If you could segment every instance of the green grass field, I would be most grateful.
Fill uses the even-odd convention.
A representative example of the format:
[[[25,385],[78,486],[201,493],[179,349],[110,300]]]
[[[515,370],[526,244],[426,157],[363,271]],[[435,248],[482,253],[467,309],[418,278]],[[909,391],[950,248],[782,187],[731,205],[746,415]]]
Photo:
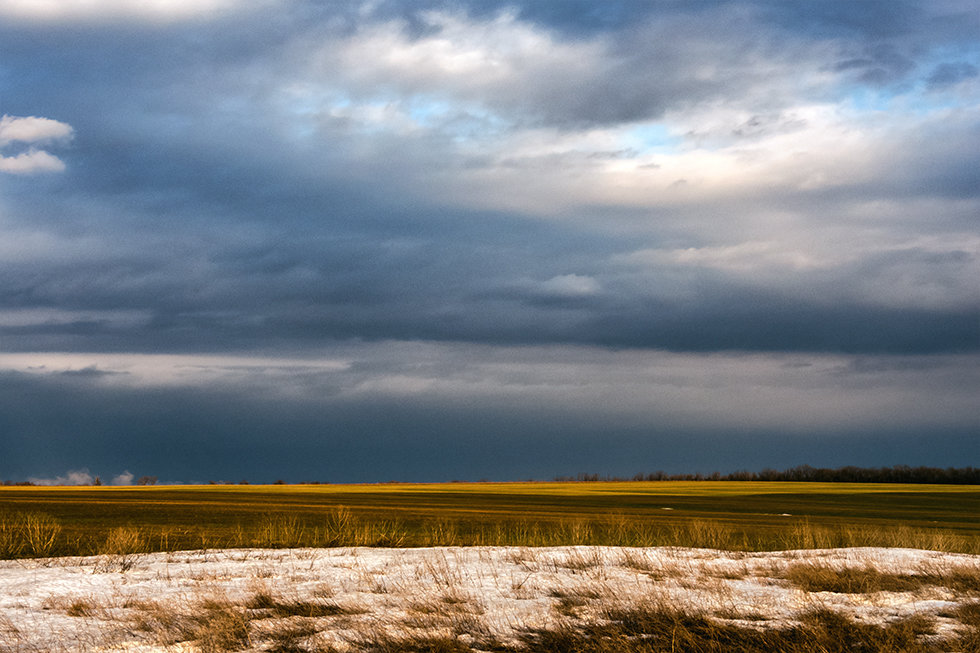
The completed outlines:
[[[639,546],[698,546],[735,550],[767,550],[848,546],[898,546],[980,554],[980,486],[729,482],[601,482],[593,483],[481,483],[342,485],[86,487],[0,487],[0,558],[225,547],[505,545],[533,546],[580,544]]]

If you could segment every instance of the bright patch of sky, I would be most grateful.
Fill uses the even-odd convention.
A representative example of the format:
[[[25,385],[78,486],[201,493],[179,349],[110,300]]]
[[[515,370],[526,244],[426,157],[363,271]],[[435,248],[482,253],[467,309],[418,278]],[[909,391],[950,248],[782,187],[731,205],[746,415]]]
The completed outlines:
[[[666,125],[659,123],[644,123],[627,128],[623,138],[624,146],[634,148],[641,154],[649,154],[670,153],[680,148],[684,140]]]

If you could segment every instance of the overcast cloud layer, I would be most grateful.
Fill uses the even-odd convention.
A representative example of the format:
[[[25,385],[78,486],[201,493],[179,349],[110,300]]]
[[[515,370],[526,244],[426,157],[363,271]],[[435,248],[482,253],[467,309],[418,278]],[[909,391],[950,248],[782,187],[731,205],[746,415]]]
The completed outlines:
[[[638,1],[418,2],[0,0],[0,479],[132,478],[146,473],[170,480],[307,479],[356,481],[539,478],[580,472],[703,471],[797,465],[980,465],[980,9],[975,0],[916,2],[642,2]]]

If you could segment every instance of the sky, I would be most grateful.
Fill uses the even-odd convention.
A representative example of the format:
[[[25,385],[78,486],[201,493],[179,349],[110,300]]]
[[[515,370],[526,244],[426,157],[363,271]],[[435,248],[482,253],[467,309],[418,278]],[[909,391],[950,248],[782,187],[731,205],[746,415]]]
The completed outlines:
[[[980,4],[975,0],[884,1],[396,0],[0,0],[0,479],[74,483],[99,477],[123,484],[145,474],[170,482],[306,480],[346,482],[548,479],[559,475],[706,472],[797,466],[980,466]]]

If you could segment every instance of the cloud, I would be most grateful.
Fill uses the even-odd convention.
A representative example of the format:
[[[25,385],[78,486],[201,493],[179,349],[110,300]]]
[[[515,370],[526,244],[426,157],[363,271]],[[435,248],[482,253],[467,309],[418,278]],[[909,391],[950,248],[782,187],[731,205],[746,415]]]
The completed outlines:
[[[13,19],[27,19],[39,21],[57,21],[132,18],[155,20],[176,20],[211,14],[239,6],[240,0],[34,0],[0,0],[0,15]]]
[[[70,125],[51,119],[36,117],[16,117],[5,115],[0,120],[0,147],[13,142],[18,142],[34,143],[56,141],[64,141],[70,139],[74,132]]]
[[[601,288],[600,284],[593,278],[589,276],[574,274],[556,275],[555,276],[540,284],[539,288],[543,293],[564,297],[580,297],[593,295],[599,292]]]
[[[946,422],[965,425],[973,418],[973,388],[978,379],[975,354],[950,354],[923,360],[913,356],[788,353],[693,353],[558,345],[520,346],[385,341],[376,343],[338,342],[323,348],[320,361],[249,357],[44,354],[0,355],[0,366],[11,389],[35,384],[70,398],[144,397],[150,402],[166,394],[197,394],[242,405],[257,401],[282,414],[339,410],[343,406],[381,404],[405,399],[435,408],[456,405],[486,406],[487,410],[574,413],[594,419],[721,428],[735,424],[800,433],[821,429]],[[60,368],[97,357],[115,377],[112,384],[89,384],[84,378],[56,373]]]
[[[832,258],[816,261],[809,252],[790,249],[785,243],[758,241],[719,246],[694,247],[668,250],[644,250],[632,253],[621,258],[626,262],[648,265],[677,265],[703,268],[708,267],[734,272],[770,268],[785,270],[791,270],[834,265],[837,261]]]
[[[309,444],[334,415],[356,434],[398,433],[357,401],[380,397],[409,433],[466,422],[466,406],[510,433],[561,433],[547,421],[578,403],[637,435],[658,421],[623,399],[634,422],[618,421],[556,378],[574,378],[613,405],[628,383],[597,387],[609,370],[578,363],[553,376],[510,361],[534,350],[541,369],[556,369],[563,356],[587,358],[625,349],[655,367],[674,368],[680,355],[708,370],[744,366],[711,389],[685,371],[676,376],[720,406],[743,385],[767,395],[743,376],[764,357],[802,357],[812,371],[834,356],[906,356],[933,362],[977,352],[980,188],[977,27],[972,3],[802,2],[598,3],[575,0],[373,3],[6,3],[0,26],[5,111],[2,132],[0,169],[25,172],[64,169],[61,174],[0,178],[0,337],[35,396],[69,408],[37,429],[22,417],[18,426],[67,447],[63,463],[22,468],[21,474],[93,463],[69,439],[88,398],[119,409],[90,416],[88,434],[131,432],[109,469],[158,469],[142,454],[168,457],[163,430],[147,445],[131,440],[146,422],[123,406],[144,398],[164,425],[176,420],[167,410],[214,388],[193,419],[198,437],[220,450],[235,439],[231,426],[209,440],[205,416],[229,417],[258,439],[258,425],[278,433],[284,418],[263,396],[303,408],[297,421]],[[869,391],[856,400],[828,390],[809,412],[802,401],[786,399],[817,430],[874,429],[874,415],[892,415],[891,400]],[[411,342],[441,361],[455,348],[482,362],[431,367],[422,355],[400,364],[364,351],[411,349]],[[923,430],[968,429],[929,411]],[[837,404],[862,417],[847,424],[825,420]],[[779,432],[785,420],[774,417],[744,424]],[[604,359],[634,376],[628,357]],[[67,168],[57,156],[75,132]],[[649,382],[641,392],[656,398],[664,383]],[[548,409],[518,404],[523,391]],[[255,426],[241,416],[261,404]],[[831,385],[854,376],[823,374]],[[721,426],[696,422],[716,436]],[[769,409],[742,397],[761,415]]]
[[[47,152],[38,150],[33,150],[11,157],[0,157],[0,172],[5,172],[13,174],[31,174],[49,172],[61,172],[66,168],[63,161]]]
[[[103,469],[145,467],[174,479],[206,481],[210,478],[349,480],[550,477],[557,473],[600,468],[626,475],[649,469],[711,466],[726,469],[825,461],[958,465],[978,453],[975,431],[976,354],[934,357],[773,354],[686,354],[587,347],[511,347],[406,342],[338,343],[332,354],[350,360],[350,367],[312,376],[286,367],[226,375],[205,368],[181,370],[185,382],[151,385],[136,381],[103,387],[60,376],[0,372],[0,397],[9,408],[0,417],[5,476],[27,476],[35,470],[84,458]],[[49,480],[89,482],[90,475]],[[133,358],[119,367],[140,367],[139,356]],[[55,364],[36,354],[36,362]]]
[[[118,486],[125,486],[133,484],[134,475],[127,470],[120,474],[116,476],[114,476],[111,482],[111,485]]]
[[[68,471],[66,475],[53,478],[43,478],[31,477],[27,480],[37,485],[92,485],[95,479],[86,467],[82,469]]]
[[[636,28],[611,34],[598,32],[568,40],[548,25],[521,20],[518,11],[504,10],[492,16],[473,17],[462,12],[432,10],[418,13],[412,22],[401,18],[364,23],[350,35],[327,39],[327,44],[301,43],[304,52],[314,52],[304,86],[308,97],[327,101],[317,110],[320,114],[343,107],[380,100],[384,106],[397,106],[409,100],[448,102],[499,127],[546,125],[567,129],[624,124],[661,118],[668,109],[682,110],[698,103],[721,100],[732,101],[736,93],[758,108],[779,108],[794,90],[824,91],[827,84],[816,72],[800,75],[800,61],[818,57],[823,53],[800,40],[784,52],[769,46],[770,35],[758,25],[754,13],[720,8],[708,15],[665,12],[661,16],[639,18]],[[452,122],[457,112],[450,110],[443,115]]]
[[[15,174],[31,174],[47,172],[62,172],[65,168],[63,161],[46,151],[35,149],[33,144],[62,143],[72,139],[74,129],[68,124],[45,118],[33,117],[13,117],[5,114],[0,120],[0,148],[16,143],[26,143],[32,145],[29,150],[13,156],[0,156],[0,171]]]
[[[936,89],[952,85],[968,79],[976,78],[980,73],[980,69],[976,66],[967,62],[945,62],[936,66],[926,81],[930,88]]]

